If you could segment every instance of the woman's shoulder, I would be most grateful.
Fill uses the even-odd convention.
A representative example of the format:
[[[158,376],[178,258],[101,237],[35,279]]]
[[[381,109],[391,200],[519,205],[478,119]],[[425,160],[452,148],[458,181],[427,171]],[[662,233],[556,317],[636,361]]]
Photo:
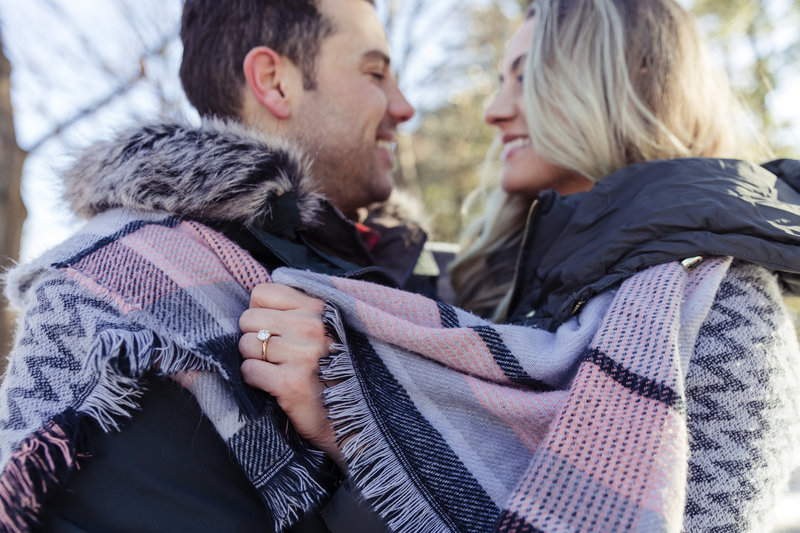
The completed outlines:
[[[764,379],[773,384],[782,383],[792,389],[800,378],[800,349],[798,342],[796,322],[784,300],[785,292],[778,275],[765,267],[743,261],[734,260],[721,282],[696,339],[688,376],[696,381],[697,377],[722,376],[727,368],[735,374],[749,367],[751,379]],[[704,368],[711,373],[697,372],[698,367]]]
[[[778,277],[767,268],[743,261],[734,261],[720,284],[712,305],[697,337],[688,370],[685,389],[691,452],[687,501],[686,530],[696,530],[728,526],[749,531],[767,523],[775,504],[775,496],[783,489],[796,458],[796,445],[800,440],[800,407],[796,390],[800,375],[800,353],[795,327],[783,301],[783,291]]]

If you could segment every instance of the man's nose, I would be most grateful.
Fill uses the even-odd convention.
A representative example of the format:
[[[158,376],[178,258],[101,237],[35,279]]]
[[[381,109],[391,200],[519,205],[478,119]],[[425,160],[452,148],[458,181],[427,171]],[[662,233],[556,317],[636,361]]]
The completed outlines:
[[[413,116],[415,111],[412,105],[406,99],[396,82],[393,82],[388,93],[388,101],[387,114],[398,124],[410,120]]]

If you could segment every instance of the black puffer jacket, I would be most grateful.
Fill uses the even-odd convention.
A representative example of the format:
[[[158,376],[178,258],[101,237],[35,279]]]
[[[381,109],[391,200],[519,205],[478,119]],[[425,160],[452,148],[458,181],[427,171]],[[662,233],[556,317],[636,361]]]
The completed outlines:
[[[552,191],[543,192],[536,201],[526,239],[522,244],[509,320],[553,330],[576,312],[584,302],[601,292],[617,285],[634,273],[657,264],[699,256],[726,255],[763,266],[778,273],[789,291],[800,294],[800,161],[777,160],[760,167],[736,160],[694,158],[647,162],[629,166],[601,180],[588,192],[562,197]]]

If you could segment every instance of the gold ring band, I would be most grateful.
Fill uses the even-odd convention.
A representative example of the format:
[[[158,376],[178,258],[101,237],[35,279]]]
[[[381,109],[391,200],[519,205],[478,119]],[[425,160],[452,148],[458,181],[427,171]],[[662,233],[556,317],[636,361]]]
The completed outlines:
[[[257,337],[262,343],[262,350],[261,357],[262,361],[267,362],[267,344],[269,340],[272,335],[270,331],[263,329],[258,331]]]

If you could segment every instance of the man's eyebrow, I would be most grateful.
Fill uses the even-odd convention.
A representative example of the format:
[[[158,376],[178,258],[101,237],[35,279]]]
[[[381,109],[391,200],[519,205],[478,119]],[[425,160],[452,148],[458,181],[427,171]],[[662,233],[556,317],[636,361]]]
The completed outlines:
[[[363,54],[361,61],[362,64],[373,61],[378,61],[383,62],[385,67],[387,67],[390,65],[391,61],[390,57],[385,53],[379,50],[371,50]]]

